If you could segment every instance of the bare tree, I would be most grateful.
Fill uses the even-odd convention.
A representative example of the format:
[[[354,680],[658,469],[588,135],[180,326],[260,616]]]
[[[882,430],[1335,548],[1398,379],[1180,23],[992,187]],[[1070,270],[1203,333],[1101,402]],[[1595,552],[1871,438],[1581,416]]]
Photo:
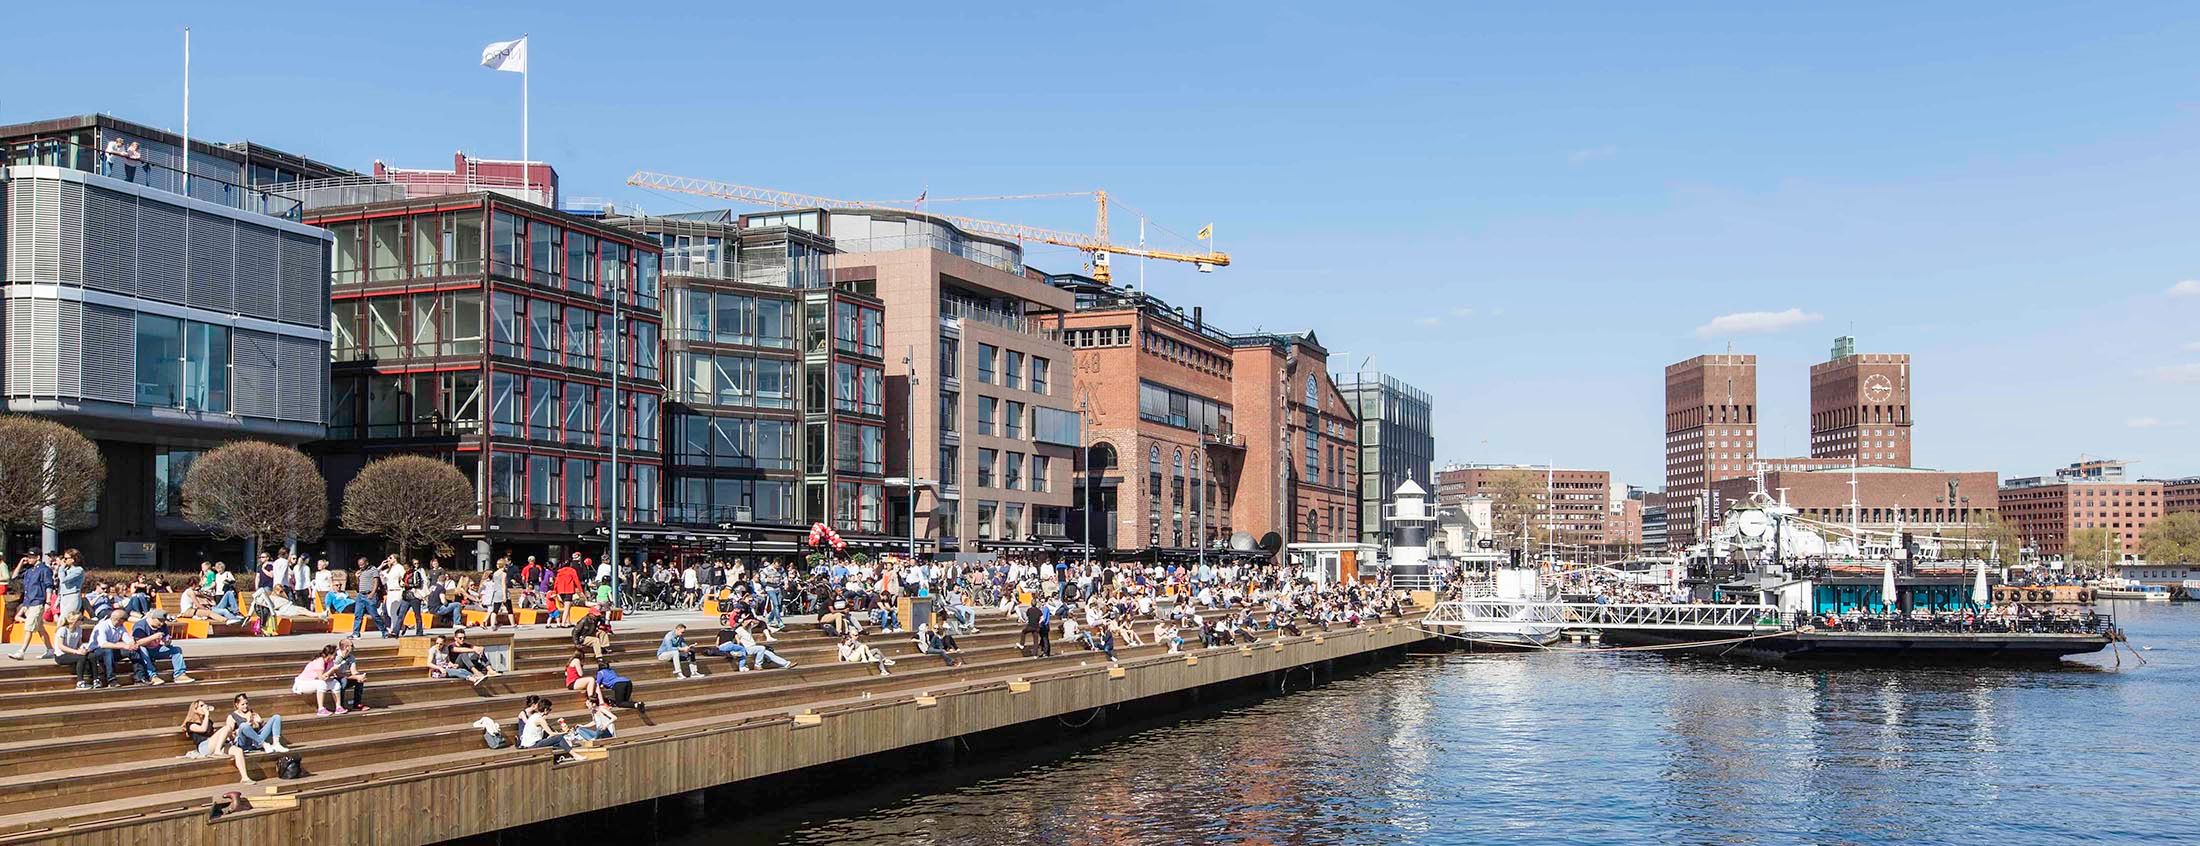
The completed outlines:
[[[1994,509],[1977,510],[1967,529],[1973,547],[1966,554],[1972,557],[1985,558],[1992,554],[1998,557],[1997,563],[2004,566],[2015,566],[2020,562],[2023,540],[2016,527],[2006,521]]]
[[[192,461],[182,489],[184,516],[220,536],[246,538],[257,547],[288,540],[309,542],[320,538],[328,519],[327,485],[310,458],[294,448],[260,441],[238,441],[219,447]]]
[[[95,444],[76,431],[55,421],[20,415],[0,415],[0,524],[10,529],[43,525],[49,507],[61,519],[82,511],[98,497],[106,472],[104,461]]]
[[[1547,485],[1545,475],[1528,469],[1507,469],[1491,473],[1485,493],[1492,498],[1493,537],[1501,548],[1519,548],[1522,542],[1518,533],[1524,522],[1531,538],[1548,543],[1548,527],[1543,522],[1546,506]]]
[[[406,560],[413,547],[443,548],[444,542],[480,513],[474,485],[462,472],[448,462],[424,456],[408,455],[379,459],[365,466],[344,489],[341,518],[344,529],[379,536],[396,543],[400,560]]]

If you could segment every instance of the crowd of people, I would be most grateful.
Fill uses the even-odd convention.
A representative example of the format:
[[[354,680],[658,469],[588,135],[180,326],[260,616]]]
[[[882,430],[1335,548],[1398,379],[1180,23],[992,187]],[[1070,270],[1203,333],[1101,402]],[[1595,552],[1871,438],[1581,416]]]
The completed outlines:
[[[1115,660],[1120,651],[1153,644],[1175,653],[1188,647],[1256,643],[1269,636],[1358,625],[1401,615],[1402,595],[1383,583],[1320,587],[1292,570],[1271,564],[1154,564],[1013,559],[978,562],[910,561],[895,556],[810,559],[806,561],[701,560],[617,570],[577,553],[555,562],[505,555],[484,571],[449,569],[439,559],[361,558],[347,571],[324,559],[271,550],[246,574],[216,560],[203,561],[196,576],[176,582],[150,572],[124,583],[88,581],[81,554],[73,548],[20,561],[19,619],[55,622],[50,637],[40,625],[11,657],[26,661],[33,647],[72,675],[78,689],[104,688],[125,677],[146,685],[193,682],[171,629],[180,619],[248,626],[253,633],[274,634],[281,619],[351,614],[350,632],[312,653],[292,677],[289,692],[318,717],[371,711],[357,648],[370,629],[386,637],[433,634],[423,663],[426,676],[480,685],[508,671],[500,649],[468,640],[469,621],[493,631],[518,624],[518,610],[586,610],[576,618],[553,613],[550,624],[571,626],[572,651],[562,679],[586,715],[572,723],[554,718],[551,698],[530,695],[512,723],[483,720],[490,737],[509,726],[519,749],[553,748],[561,756],[614,735],[621,711],[647,713],[631,679],[613,666],[611,599],[653,596],[685,608],[716,600],[720,627],[699,641],[683,623],[663,633],[650,653],[678,678],[703,678],[718,658],[734,673],[797,666],[773,649],[792,616],[806,616],[834,643],[836,660],[892,675],[897,661],[879,638],[908,638],[906,653],[961,667],[963,644],[988,618],[1022,630],[1022,652],[1031,657],[1053,656],[1056,643]],[[249,783],[246,755],[285,752],[282,714],[262,712],[242,693],[224,714],[203,699],[190,705],[181,725],[193,758],[228,758]],[[902,620],[902,599],[927,599],[933,614]],[[175,614],[162,609],[164,594],[174,592]]]

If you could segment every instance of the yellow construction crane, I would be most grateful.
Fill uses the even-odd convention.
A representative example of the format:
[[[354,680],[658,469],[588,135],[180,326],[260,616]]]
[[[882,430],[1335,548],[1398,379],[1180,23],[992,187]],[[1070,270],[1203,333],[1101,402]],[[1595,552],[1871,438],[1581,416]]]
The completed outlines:
[[[1189,253],[1109,244],[1107,194],[1104,190],[1089,192],[1096,198],[1096,234],[1089,235],[952,215],[923,213],[950,222],[967,231],[1022,242],[1036,242],[1076,249],[1090,254],[1094,279],[1104,283],[1110,281],[1109,263],[1111,255],[1125,255],[1194,264],[1201,273],[1232,263],[1229,254],[1209,249],[1205,252]],[[649,189],[685,193],[772,207],[842,209],[885,208],[908,211],[913,210],[882,203],[831,198],[703,179],[640,171],[628,178],[627,185]],[[993,198],[957,198],[953,199],[1023,199],[1052,196],[1075,196],[1085,192],[1072,194],[1018,195]],[[1211,241],[1210,230],[1203,230],[1202,240]]]

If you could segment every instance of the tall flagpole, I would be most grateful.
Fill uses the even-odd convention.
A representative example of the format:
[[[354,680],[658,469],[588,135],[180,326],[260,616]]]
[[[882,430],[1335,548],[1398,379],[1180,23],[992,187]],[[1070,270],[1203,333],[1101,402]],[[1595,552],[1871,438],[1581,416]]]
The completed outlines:
[[[186,26],[183,31],[183,98],[182,193],[189,197],[190,159],[190,89],[189,85],[190,57],[190,29]]]
[[[523,81],[523,134],[522,168],[523,178],[523,194],[531,194],[531,170],[529,144],[529,78],[531,71],[531,55],[524,55],[522,71]],[[521,41],[523,51],[531,52],[527,43],[528,34],[524,32]]]

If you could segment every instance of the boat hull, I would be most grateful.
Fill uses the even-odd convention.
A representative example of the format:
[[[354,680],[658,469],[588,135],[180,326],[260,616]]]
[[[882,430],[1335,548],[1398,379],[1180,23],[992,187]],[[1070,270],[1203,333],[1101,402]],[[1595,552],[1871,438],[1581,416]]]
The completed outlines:
[[[2112,643],[2107,634],[1990,634],[1902,632],[1825,632],[1807,631],[1785,636],[1709,645],[1673,651],[1771,663],[1874,665],[1978,665],[2053,664],[2068,656],[2095,653]],[[1731,640],[1732,633],[1714,632],[1614,630],[1606,633],[1606,640],[1619,645],[1668,645]]]

